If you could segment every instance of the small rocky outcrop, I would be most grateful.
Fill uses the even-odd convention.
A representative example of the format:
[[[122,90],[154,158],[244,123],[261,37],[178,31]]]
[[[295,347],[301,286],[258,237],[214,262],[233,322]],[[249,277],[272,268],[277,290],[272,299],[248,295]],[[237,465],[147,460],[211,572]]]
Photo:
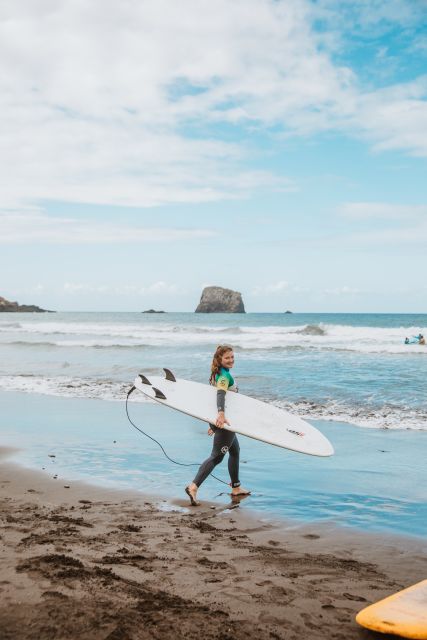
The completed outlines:
[[[287,310],[286,309],[285,314],[292,314],[293,312],[289,310]]]
[[[164,313],[166,312],[162,310],[158,310],[151,309],[147,310],[146,310],[141,313],[148,313],[152,314],[157,313]]]
[[[200,302],[195,311],[197,313],[245,313],[244,303],[243,302],[241,293],[228,289],[216,286],[204,287],[201,297]]]
[[[50,312],[35,305],[20,305],[17,301],[12,302],[0,296],[0,312]]]

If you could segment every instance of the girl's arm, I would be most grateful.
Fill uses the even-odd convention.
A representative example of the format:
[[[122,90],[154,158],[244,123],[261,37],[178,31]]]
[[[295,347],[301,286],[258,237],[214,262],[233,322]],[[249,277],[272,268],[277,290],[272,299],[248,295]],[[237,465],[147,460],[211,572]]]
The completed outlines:
[[[216,427],[223,428],[225,424],[230,424],[225,417],[225,397],[229,384],[229,380],[224,376],[220,376],[216,382],[217,392],[217,404],[218,414],[216,422]]]

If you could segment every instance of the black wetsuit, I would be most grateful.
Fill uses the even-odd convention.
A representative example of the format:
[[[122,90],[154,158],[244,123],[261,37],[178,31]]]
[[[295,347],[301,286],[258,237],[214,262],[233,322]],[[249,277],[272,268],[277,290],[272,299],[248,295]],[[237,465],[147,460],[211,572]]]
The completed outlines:
[[[224,428],[220,428],[213,425],[209,425],[214,432],[212,450],[210,455],[201,465],[193,481],[198,488],[210,474],[213,470],[223,459],[226,453],[229,453],[228,466],[232,488],[240,486],[239,475],[239,456],[240,448],[236,434]],[[225,405],[225,394],[227,390],[237,391],[232,377],[228,369],[222,367],[220,373],[215,376],[215,384],[217,388],[217,405],[218,411],[224,411]]]

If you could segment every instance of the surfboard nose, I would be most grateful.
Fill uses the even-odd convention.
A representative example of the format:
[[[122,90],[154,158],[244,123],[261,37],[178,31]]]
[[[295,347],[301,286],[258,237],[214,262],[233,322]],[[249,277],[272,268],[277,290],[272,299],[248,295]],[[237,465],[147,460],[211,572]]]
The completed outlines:
[[[327,457],[334,456],[335,452],[334,448],[329,440],[319,431],[319,436],[316,445],[316,450],[314,454],[321,457]]]
[[[325,443],[325,448],[323,452],[321,453],[317,453],[316,455],[323,457],[329,457],[334,455],[335,453],[335,451],[333,447],[329,441],[327,439]]]

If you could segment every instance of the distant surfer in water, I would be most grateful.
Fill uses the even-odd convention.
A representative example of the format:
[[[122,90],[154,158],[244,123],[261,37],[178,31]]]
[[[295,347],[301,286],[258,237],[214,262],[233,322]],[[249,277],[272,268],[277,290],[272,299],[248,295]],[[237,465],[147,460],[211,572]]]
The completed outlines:
[[[424,336],[420,333],[418,336],[414,336],[410,339],[406,336],[404,343],[407,344],[416,344],[425,345],[426,343]]]
[[[192,483],[185,488],[186,492],[190,499],[191,505],[196,506],[200,504],[196,499],[198,489],[214,469],[223,459],[226,453],[229,453],[228,466],[231,482],[231,490],[232,496],[250,495],[250,492],[241,486],[239,478],[239,445],[236,433],[226,430],[225,425],[229,424],[225,416],[225,396],[227,391],[237,391],[237,387],[229,370],[234,366],[234,353],[232,347],[220,344],[217,348],[213,357],[211,368],[210,384],[217,388],[217,404],[218,414],[215,425],[209,424],[208,434],[214,436],[213,446],[211,454],[201,465]]]

